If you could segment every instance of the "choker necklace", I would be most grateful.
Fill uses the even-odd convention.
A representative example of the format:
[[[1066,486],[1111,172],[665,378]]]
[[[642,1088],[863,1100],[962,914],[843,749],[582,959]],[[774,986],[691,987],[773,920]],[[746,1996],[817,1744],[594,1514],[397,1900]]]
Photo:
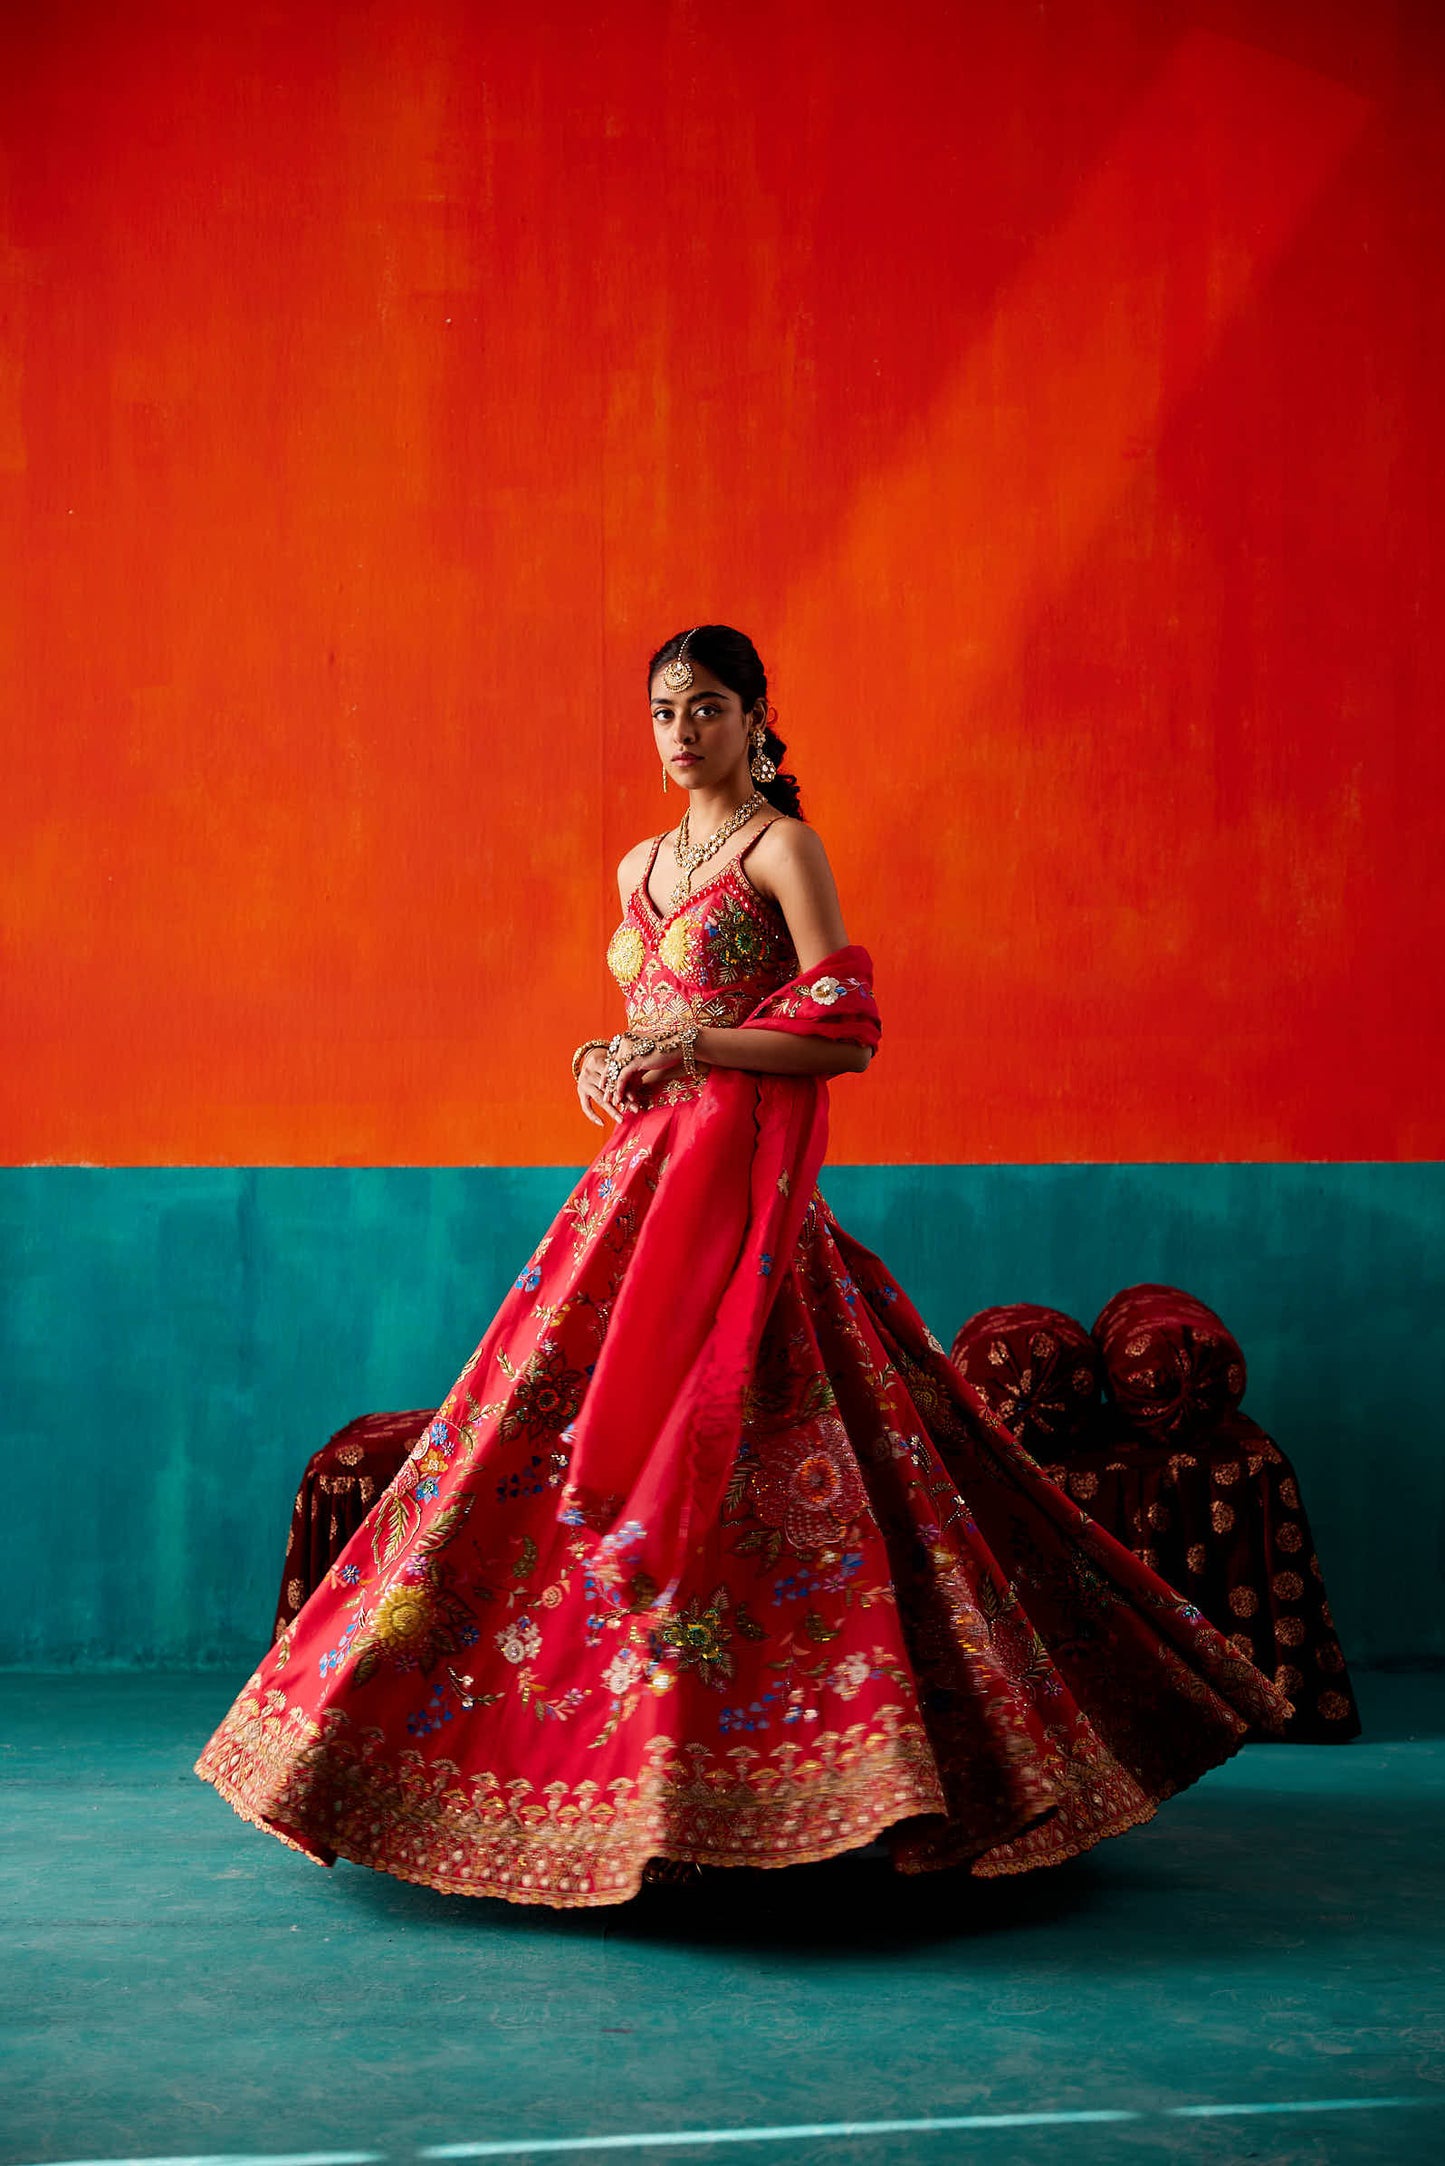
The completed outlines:
[[[683,811],[674,848],[680,876],[671,898],[671,909],[676,910],[690,892],[693,873],[760,810],[770,802],[759,792],[755,791],[702,844],[694,845],[690,842],[689,810]]]

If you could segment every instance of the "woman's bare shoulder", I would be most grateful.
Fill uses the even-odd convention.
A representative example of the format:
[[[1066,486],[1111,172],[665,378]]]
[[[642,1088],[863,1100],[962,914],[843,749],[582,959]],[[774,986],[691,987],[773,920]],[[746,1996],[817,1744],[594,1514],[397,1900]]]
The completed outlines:
[[[620,897],[625,904],[640,882],[649,859],[656,836],[649,836],[631,847],[619,863],[617,869],[617,878]]]
[[[774,877],[820,870],[828,866],[827,854],[817,830],[806,821],[787,815],[779,815],[760,836],[748,859],[749,873],[757,872],[765,883]]]
[[[787,816],[775,821],[750,855],[747,869],[760,891],[770,897],[782,910],[803,967],[810,967],[823,957],[846,944],[846,933],[834,878],[822,840],[809,823]]]

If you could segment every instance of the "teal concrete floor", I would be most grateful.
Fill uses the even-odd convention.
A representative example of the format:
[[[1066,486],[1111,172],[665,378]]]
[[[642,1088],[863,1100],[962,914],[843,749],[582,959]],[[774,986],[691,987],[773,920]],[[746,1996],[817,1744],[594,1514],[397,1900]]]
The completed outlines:
[[[343,1864],[330,1873],[240,1823],[188,1769],[234,1686],[215,1676],[0,1676],[5,2039],[0,2162],[315,2157],[411,2162],[438,2146],[517,2158],[727,2161],[1097,2166],[1118,2160],[1435,2163],[1445,2158],[1445,2005],[1440,1927],[1445,1906],[1445,1678],[1360,1676],[1367,1735],[1350,1747],[1252,1747],[1163,1811],[1154,1823],[1063,1868],[1019,1880],[899,1879],[865,1859],[777,1874],[725,1873],[618,1908],[557,1914],[439,1896]],[[931,2123],[852,2134],[830,2123]],[[1198,2107],[1300,2109],[1199,2114]]]

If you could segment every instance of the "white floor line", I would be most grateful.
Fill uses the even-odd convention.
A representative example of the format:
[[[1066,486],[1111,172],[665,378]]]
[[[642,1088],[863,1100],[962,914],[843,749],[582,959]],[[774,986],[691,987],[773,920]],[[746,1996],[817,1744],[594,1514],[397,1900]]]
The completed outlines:
[[[279,2154],[218,2154],[177,2157],[153,2157],[134,2159],[108,2159],[55,2162],[55,2166],[382,2166],[387,2154],[374,2151],[352,2150]]]
[[[924,2121],[792,2121],[774,2129],[650,2129],[640,2136],[544,2136],[526,2145],[516,2141],[481,2144],[434,2144],[417,2155],[428,2160],[502,2160],[534,2151],[660,2151],[669,2144],[775,2144],[819,2136],[931,2136],[941,2129],[1040,2129],[1100,2121],[1142,2121],[1145,2115],[1116,2108],[1102,2108],[1077,2114],[935,2114]]]
[[[1112,2109],[1033,2111],[825,2123],[771,2125],[734,2129],[641,2131],[601,2136],[493,2140],[426,2147],[407,2156],[436,2161],[527,2157],[532,2155],[805,2140],[1035,2127],[1136,2123],[1162,2118],[1203,2118],[1283,2114],[1311,2114],[1409,2108],[1445,2103],[1424,2097],[1402,2096],[1188,2105],[1154,2110]],[[35,2166],[386,2166],[389,2153],[354,2150],[276,2154],[246,2153],[33,2162]]]
[[[744,2129],[651,2131],[604,2136],[497,2140],[426,2147],[417,2154],[421,2159],[446,2161],[650,2148],[675,2148],[827,2138],[845,2139],[906,2133],[926,2134],[958,2131],[1137,2122],[1163,2117],[1197,2117],[1268,2113],[1316,2113],[1373,2108],[1402,2108],[1428,2103],[1416,2098],[1359,2099],[1181,2107],[1153,2112],[1116,2109],[1026,2112],[753,2127]]]

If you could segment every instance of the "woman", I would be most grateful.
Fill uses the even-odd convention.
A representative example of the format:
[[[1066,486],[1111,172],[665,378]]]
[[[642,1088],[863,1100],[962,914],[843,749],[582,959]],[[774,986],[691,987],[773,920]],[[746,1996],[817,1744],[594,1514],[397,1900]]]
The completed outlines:
[[[668,641],[648,666],[654,735],[664,773],[686,796],[679,827],[631,850],[618,871],[622,916],[607,955],[627,1005],[626,1031],[579,1047],[573,1067],[584,1112],[615,1124],[398,1476],[208,1743],[197,1769],[245,1816],[326,1864],[340,1856],[442,1889],[566,1907],[626,1901],[652,1861],[778,1866],[829,1857],[885,1835],[897,1868],[1000,1874],[1056,1862],[1147,1819],[1161,1800],[1234,1751],[1251,1725],[1278,1731],[1291,1707],[1197,1612],[1064,1497],[952,1366],[884,1265],[839,1228],[819,1193],[829,1075],[865,1068],[880,1037],[867,951],[848,944],[823,845],[802,819],[752,642],[726,626],[701,626]]]

